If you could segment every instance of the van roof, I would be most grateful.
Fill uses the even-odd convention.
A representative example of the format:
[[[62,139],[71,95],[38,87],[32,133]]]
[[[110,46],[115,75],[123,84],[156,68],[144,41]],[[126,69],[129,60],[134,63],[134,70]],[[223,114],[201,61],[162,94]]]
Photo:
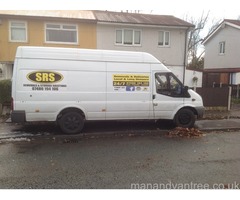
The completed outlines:
[[[68,60],[72,60],[95,61],[99,61],[120,62],[124,62],[145,63],[160,63],[160,61],[150,54],[149,53],[141,52],[124,51],[104,50],[83,49],[75,48],[66,48],[44,47],[38,47],[22,46],[17,48],[16,57],[17,58],[23,58],[30,59],[28,58],[39,59],[49,59]]]

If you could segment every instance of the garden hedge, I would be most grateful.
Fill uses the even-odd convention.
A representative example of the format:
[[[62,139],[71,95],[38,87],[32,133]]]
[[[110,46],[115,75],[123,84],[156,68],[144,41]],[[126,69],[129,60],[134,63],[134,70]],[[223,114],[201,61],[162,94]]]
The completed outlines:
[[[6,103],[10,103],[11,101],[11,80],[7,79],[8,80],[1,80],[0,83],[0,104]]]

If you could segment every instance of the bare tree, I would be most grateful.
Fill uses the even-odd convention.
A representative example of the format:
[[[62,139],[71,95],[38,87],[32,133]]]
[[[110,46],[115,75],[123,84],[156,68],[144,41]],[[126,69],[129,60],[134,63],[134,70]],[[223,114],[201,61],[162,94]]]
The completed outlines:
[[[219,25],[222,21],[222,19],[216,19],[218,20],[214,19],[213,19],[211,23],[212,24],[208,31],[208,34],[207,35],[211,34],[214,30],[215,32],[215,30]]]
[[[203,51],[199,53],[199,47],[200,47],[203,40],[203,38],[201,34],[205,27],[209,17],[209,10],[206,15],[204,12],[203,12],[200,18],[196,20],[197,19],[191,18],[186,20],[195,25],[195,27],[194,29],[190,31],[188,43],[188,48],[187,57],[189,62],[190,60],[191,67],[201,68],[202,67],[197,65],[199,61],[204,53],[204,50],[201,50]]]
[[[216,29],[222,20],[218,20],[214,19],[211,22],[210,28],[206,32],[206,27],[209,20],[209,15],[210,11],[209,10],[206,14],[203,12],[200,18],[196,20],[195,18],[185,19],[196,26],[195,27],[194,29],[190,31],[188,43],[188,50],[187,57],[189,62],[188,67],[193,68],[203,68],[204,63],[204,59],[203,56],[205,52],[205,51],[201,44],[205,37],[209,35],[210,33]]]

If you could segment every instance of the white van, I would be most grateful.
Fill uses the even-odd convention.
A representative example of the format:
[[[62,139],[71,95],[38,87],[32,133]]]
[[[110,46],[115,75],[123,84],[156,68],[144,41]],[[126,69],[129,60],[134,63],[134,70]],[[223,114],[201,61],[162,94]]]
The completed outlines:
[[[173,120],[177,126],[186,127],[193,127],[196,118],[202,117],[204,110],[202,98],[198,94],[184,86],[170,70],[165,67],[162,63],[150,54],[141,52],[110,51],[69,48],[35,47],[18,47],[15,60],[12,84],[12,111],[11,116],[12,122],[19,123],[34,121],[56,121],[64,133],[71,134],[79,133],[82,129],[86,120],[130,120],[149,119],[153,120],[164,119],[169,119]]]

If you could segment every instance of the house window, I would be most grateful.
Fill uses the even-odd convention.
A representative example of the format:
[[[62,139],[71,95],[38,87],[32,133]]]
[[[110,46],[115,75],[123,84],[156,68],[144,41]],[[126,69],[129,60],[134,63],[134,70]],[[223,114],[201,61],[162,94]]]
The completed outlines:
[[[158,38],[158,46],[165,47],[169,47],[170,45],[170,32],[168,31],[159,31]]]
[[[76,44],[78,43],[78,39],[77,35],[78,35],[77,29],[77,25],[63,24],[54,24],[50,23],[52,24],[46,24],[45,27],[45,41],[51,43],[63,43]]]
[[[116,30],[116,44],[121,45],[130,45],[134,46],[141,45],[141,32],[140,30],[126,29],[122,29],[120,30]]]
[[[220,42],[219,45],[219,54],[225,54],[225,42]]]
[[[11,43],[12,42],[27,42],[27,23],[22,21],[10,21],[10,32],[9,30],[10,35],[9,35]]]
[[[122,44],[122,30],[116,30],[116,44]]]
[[[134,34],[134,44],[136,45],[140,45],[141,43],[141,32],[140,31],[136,31],[135,29]]]

